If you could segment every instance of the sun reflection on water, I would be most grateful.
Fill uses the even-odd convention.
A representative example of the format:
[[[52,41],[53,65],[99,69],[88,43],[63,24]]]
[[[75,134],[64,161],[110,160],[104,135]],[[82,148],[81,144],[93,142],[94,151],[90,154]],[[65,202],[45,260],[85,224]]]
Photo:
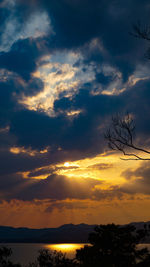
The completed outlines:
[[[85,247],[83,246],[87,244],[79,243],[81,244],[77,243],[63,243],[61,244],[48,244],[44,246],[45,248],[50,250],[61,251],[63,253],[69,254],[71,255],[75,255],[77,249],[79,249],[83,247]]]

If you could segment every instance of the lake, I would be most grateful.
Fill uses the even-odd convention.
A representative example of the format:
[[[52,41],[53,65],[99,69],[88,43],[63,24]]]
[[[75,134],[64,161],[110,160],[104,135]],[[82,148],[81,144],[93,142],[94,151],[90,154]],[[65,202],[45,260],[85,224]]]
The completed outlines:
[[[65,253],[68,258],[72,258],[75,256],[76,252],[76,250],[81,248],[88,244],[79,243],[53,244],[45,244],[35,243],[37,244],[31,243],[8,243],[6,244],[0,244],[0,246],[5,246],[12,249],[13,253],[11,259],[14,263],[20,263],[24,265],[29,264],[27,263],[32,262],[37,259],[38,251],[41,249],[46,249],[60,251],[63,253]]]
[[[66,253],[66,255],[68,258],[72,258],[75,256],[76,252],[76,250],[81,248],[89,244],[77,243],[73,243],[53,244],[45,244],[35,243],[37,244],[31,243],[8,243],[6,244],[0,244],[0,246],[5,246],[11,248],[13,252],[11,259],[14,263],[20,263],[25,266],[27,264],[30,262],[32,262],[37,259],[38,251],[41,249],[46,249],[60,251],[63,253]],[[150,244],[141,244],[137,246],[140,248],[147,247],[150,251]]]

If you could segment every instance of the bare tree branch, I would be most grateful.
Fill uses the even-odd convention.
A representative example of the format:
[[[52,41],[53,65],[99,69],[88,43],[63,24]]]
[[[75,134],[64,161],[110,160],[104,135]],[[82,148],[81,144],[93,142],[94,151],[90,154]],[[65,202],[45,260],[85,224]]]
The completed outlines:
[[[150,151],[147,150],[141,147],[136,146],[133,142],[135,127],[133,119],[131,114],[127,113],[126,115],[122,117],[118,115],[112,117],[112,123],[110,127],[106,132],[104,136],[107,141],[108,141],[108,145],[112,150],[116,150],[121,152],[125,156],[129,156],[126,158],[120,158],[123,160],[150,160],[150,158],[147,158],[139,156],[136,152],[137,151],[142,152],[145,154],[150,154]]]
[[[131,32],[129,32],[129,34],[137,38],[142,39],[143,39],[149,42],[150,40],[150,25],[142,23],[139,20],[137,23],[133,24],[133,31]],[[150,59],[150,47],[149,47],[146,52],[145,55],[146,58],[149,59]]]
[[[144,40],[150,41],[150,26],[146,24],[142,24],[139,20],[136,24],[133,24],[133,32],[130,32],[131,35],[137,38],[146,39]]]
[[[131,114],[127,113],[126,115],[122,117],[118,115],[112,117],[112,123],[110,127],[106,132],[104,136],[107,141],[108,141],[108,145],[110,149],[120,151],[125,156],[127,156],[127,158],[120,158],[123,160],[150,160],[150,158],[144,157],[139,155],[138,152],[143,152],[144,155],[150,155],[150,151],[142,147],[138,147],[138,146],[134,144],[133,139],[134,141],[135,127],[134,122]],[[150,26],[147,24],[142,23],[139,21],[135,24],[133,24],[133,32],[130,32],[131,35],[137,38],[139,38],[143,39],[147,41],[150,41]],[[150,58],[150,46],[148,50],[147,51],[146,56],[149,60]]]

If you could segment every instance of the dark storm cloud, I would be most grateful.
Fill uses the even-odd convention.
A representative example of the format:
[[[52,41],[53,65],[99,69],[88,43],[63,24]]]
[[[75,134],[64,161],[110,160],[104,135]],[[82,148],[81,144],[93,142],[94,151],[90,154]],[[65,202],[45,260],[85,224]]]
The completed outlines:
[[[0,92],[0,117],[1,127],[6,124],[8,123],[8,119],[10,119],[10,115],[12,111],[14,108],[15,104],[13,100],[12,89],[13,87],[11,82],[7,84],[5,83],[1,83]]]
[[[46,175],[50,173],[53,173],[55,169],[52,167],[48,167],[50,168],[46,167],[38,170],[34,170],[29,173],[28,177],[31,178],[37,177],[43,175],[45,175],[46,173]]]
[[[2,150],[0,152],[0,175],[12,174],[18,172],[25,172],[33,170],[36,168],[50,164],[50,160],[47,157],[47,153],[46,155],[38,153],[34,157],[24,153],[16,154],[15,154],[8,151]]]
[[[73,99],[65,98],[55,101],[54,105],[56,112],[63,111],[70,111],[76,109],[80,109],[84,111],[83,115],[79,115],[73,122],[71,126],[67,132],[67,137],[65,143],[67,147],[67,143],[71,147],[76,143],[74,138],[78,137],[78,144],[81,149],[83,144],[81,140],[83,138],[80,136],[86,136],[87,143],[86,145],[94,148],[94,144],[90,142],[92,135],[95,140],[96,146],[99,139],[99,141],[103,142],[103,136],[101,135],[105,131],[107,127],[107,122],[110,123],[112,114],[117,114],[115,113],[123,114],[128,111],[134,114],[135,118],[136,128],[136,132],[139,139],[141,138],[140,142],[142,142],[144,134],[145,136],[145,142],[148,137],[150,133],[149,122],[149,109],[150,93],[149,89],[150,85],[150,80],[145,81],[139,81],[136,85],[131,88],[130,87],[123,93],[118,96],[100,95],[92,96],[88,90],[80,90],[78,94]],[[105,121],[105,125],[102,133],[100,131],[98,126],[102,126]],[[70,143],[71,137],[74,142],[73,144]],[[80,146],[80,142],[82,143]],[[109,118],[109,120],[106,119]]]
[[[96,0],[76,1],[61,0],[43,1],[32,1],[30,2],[18,0],[13,12],[4,4],[0,6],[0,21],[1,25],[0,42],[2,46],[0,56],[0,68],[6,71],[6,75],[2,76],[8,80],[0,82],[0,128],[11,127],[7,134],[0,134],[0,143],[4,150],[0,152],[1,193],[7,199],[16,198],[26,200],[50,198],[54,199],[77,198],[82,199],[91,198],[99,200],[107,197],[112,198],[117,195],[120,199],[124,189],[115,188],[107,191],[97,189],[92,191],[95,185],[99,186],[100,182],[81,178],[80,182],[65,177],[52,174],[45,180],[38,181],[30,178],[25,180],[19,172],[30,171],[29,177],[46,174],[49,169],[35,170],[37,168],[61,162],[89,157],[103,152],[106,146],[103,137],[106,126],[112,114],[116,113],[133,112],[137,123],[137,133],[141,141],[150,135],[149,121],[150,85],[149,80],[138,81],[135,86],[126,85],[126,91],[119,95],[108,95],[92,94],[95,88],[97,89],[100,84],[102,88],[107,88],[116,78],[119,70],[123,77],[123,81],[127,81],[128,77],[135,71],[138,64],[143,64],[143,56],[147,45],[129,35],[132,23],[142,16],[147,20],[150,10],[149,1],[100,1]],[[82,71],[92,65],[95,73],[94,80],[79,86],[77,91],[71,98],[60,95],[54,103],[55,116],[51,117],[42,112],[28,110],[18,102],[21,95],[32,96],[43,90],[43,84],[41,80],[32,77],[32,73],[36,70],[42,56],[58,51],[73,52],[80,52],[83,58],[76,63],[76,67],[82,67]],[[17,19],[17,24],[13,34],[19,33],[21,28],[35,10],[48,12],[55,33],[52,38],[50,32],[37,38],[30,36],[19,37],[7,36],[6,41],[3,35],[9,18]],[[8,149],[14,145],[38,150],[49,147],[49,151],[44,155],[36,154],[32,157],[24,154],[14,155]],[[149,169],[147,174],[142,173],[142,179],[137,181],[136,185],[140,193],[140,185],[145,191]],[[102,63],[113,67],[113,74],[100,72],[98,70]],[[73,110],[81,110],[80,114],[71,119],[66,115]],[[4,44],[11,39],[9,46],[5,49]],[[102,168],[109,167],[100,165],[95,167]],[[94,46],[91,40],[97,40]]]
[[[29,96],[33,96],[37,94],[38,93],[43,90],[44,86],[42,81],[40,80],[42,79],[34,78],[32,77],[28,82],[28,83],[21,87],[23,88],[20,88],[20,93],[24,93],[24,95]]]
[[[48,9],[51,16],[52,13],[55,22],[53,22],[60,32],[70,41],[69,46],[72,42],[72,45],[76,44],[77,45],[87,42],[90,39],[101,34],[105,34],[105,37],[108,36],[106,41],[110,43],[110,37],[112,42],[112,45],[119,41],[121,42],[121,37],[123,37],[123,43],[125,40],[124,30],[133,18],[133,11],[135,19],[140,16],[141,18],[141,7],[145,12],[145,19],[149,14],[148,5],[148,1],[143,1],[142,3],[139,1],[112,1],[96,0],[76,1],[60,0],[62,1],[55,0],[49,1],[46,0],[42,1],[36,1]],[[124,44],[124,48],[129,49],[129,44]],[[117,53],[121,51],[117,52],[116,45],[114,45]],[[122,22],[118,25],[118,20]],[[123,49],[120,45],[118,49]],[[109,35],[107,34],[109,28]],[[67,45],[65,43],[65,48]]]
[[[20,40],[12,46],[11,51],[7,52],[2,52],[0,55],[0,67],[3,68],[7,69],[7,70],[15,72],[20,75],[25,79],[29,79],[30,77],[31,72],[33,72],[36,68],[36,60],[40,54],[39,50],[38,52],[37,44],[35,41],[28,39],[24,39],[26,40]]]
[[[67,123],[69,123],[64,119],[66,118],[58,117],[50,117],[47,115],[43,113],[32,111],[26,110],[22,110],[22,111],[14,113],[14,116],[11,122],[11,133],[16,135],[18,138],[18,144],[27,147],[29,146],[33,148],[43,148],[49,145],[53,147],[58,148],[60,145],[60,140]]]
[[[68,167],[67,165],[67,167],[63,166],[64,167],[60,166],[62,167],[55,166],[51,164],[51,166],[42,168],[42,169],[37,170],[33,170],[33,171],[29,173],[28,177],[31,177],[32,178],[40,176],[46,174],[48,175],[50,172],[51,174],[56,172],[60,170],[72,170],[79,169],[79,167],[77,166],[72,166]],[[55,158],[55,162],[56,164],[56,160]],[[50,160],[50,155],[49,158]],[[50,161],[49,164],[50,166]],[[60,161],[60,158],[59,159]]]
[[[19,1],[14,1],[4,0],[0,6],[1,20],[0,28],[1,26],[0,37],[0,67],[16,73],[23,77],[25,80],[29,80],[31,78],[31,74],[36,68],[36,62],[41,55],[47,54],[48,50],[44,44],[46,42],[45,38],[47,33],[48,37],[48,42],[52,41],[51,40],[52,31],[50,17],[49,19],[46,11],[44,11],[39,7],[32,6],[31,3],[27,3]]]
[[[101,185],[104,186],[104,181],[100,181],[95,179],[85,178],[79,177],[81,178],[69,178],[62,175],[52,174],[46,179],[38,180],[40,179],[32,179],[28,178],[24,179],[23,178],[19,172],[18,174],[6,175],[1,176],[1,180],[0,193],[1,199],[5,199],[7,201],[14,199],[26,201],[38,200],[42,200],[46,199],[52,201],[52,205],[48,208],[47,212],[51,212],[53,208],[60,208],[67,205],[61,205],[57,203],[59,201],[70,199],[75,201],[80,200],[86,200],[86,199],[99,201],[104,200],[123,199],[124,193],[129,194],[130,196],[130,192],[126,192],[124,189],[117,187],[113,186],[107,189],[101,189]],[[66,208],[70,208],[73,207],[73,203]],[[84,208],[76,206],[79,208]],[[56,201],[56,205],[55,206],[55,201]]]
[[[126,178],[128,182],[121,188],[122,192],[124,192],[130,194],[138,194],[138,193],[146,195],[150,195],[150,163],[148,162],[146,163],[142,163],[140,167],[135,170],[129,169],[122,173],[122,175]]]
[[[145,43],[138,43],[134,38],[129,35],[129,31],[132,31],[132,23],[134,23],[144,15],[144,21],[149,21],[149,1],[143,1],[110,1],[97,0],[93,1],[91,0],[85,1],[69,1],[65,0],[57,1],[36,1],[46,8],[52,18],[52,21],[56,32],[55,47],[62,48],[75,48],[80,47],[94,38],[101,38],[105,48],[108,52],[109,56],[107,59],[112,64],[118,67],[122,71],[124,79],[127,79],[128,75],[132,72],[138,60],[142,60],[143,55],[138,52],[145,49]],[[101,59],[98,54],[91,56],[85,52],[85,57],[90,61],[101,61],[104,58],[101,52]]]
[[[11,122],[11,127],[10,132],[18,137],[18,145],[35,148],[43,148],[49,145],[53,148],[61,147],[63,150],[67,150],[71,151],[76,150],[80,152],[85,151],[85,155],[91,151],[91,153],[99,152],[102,144],[98,141],[101,135],[102,141],[103,143],[103,137],[98,129],[99,126],[103,124],[104,119],[106,115],[112,114],[118,108],[122,109],[122,100],[114,96],[110,97],[104,95],[94,96],[91,95],[89,90],[81,89],[74,99],[67,99],[67,108],[66,105],[66,99],[61,99],[55,102],[55,111],[59,112],[60,109],[65,111],[74,109],[78,108],[84,111],[71,121],[65,114],[59,115],[56,117],[50,117],[44,113],[26,110],[17,111],[13,115]]]
[[[98,125],[103,124],[103,120],[116,111],[121,111],[123,106],[125,110],[132,102],[132,108],[135,112],[137,107],[138,111],[142,98],[145,103],[141,112],[144,116],[149,104],[149,93],[148,95],[149,82],[141,82],[131,90],[129,90],[120,96],[104,96],[106,95],[94,96],[90,95],[88,90],[83,91],[74,97],[67,106],[75,107],[79,107],[85,110],[85,114],[77,117],[76,119],[71,122],[64,116],[55,117],[51,118],[44,114],[33,111],[22,110],[14,112],[11,122],[11,128],[10,133],[17,137],[17,144],[22,146],[29,147],[36,149],[44,148],[48,145],[52,146],[52,150],[44,156],[44,155],[29,157],[31,156],[19,155],[13,155],[10,153],[1,152],[1,171],[3,175],[13,173],[33,170],[33,177],[35,177],[34,173],[34,169],[61,161],[69,160],[73,160],[99,153],[105,144],[99,133]],[[54,189],[50,179],[47,180],[51,182],[50,183],[42,181],[43,182],[32,183],[32,178],[27,181],[23,181],[23,185],[21,182],[22,177],[19,175],[19,186],[26,185],[21,192],[10,196],[13,198],[25,198],[24,193],[27,197],[32,199],[32,193],[35,192],[33,198],[41,199],[48,197],[47,188],[48,183],[50,188]],[[112,198],[117,195],[120,198],[122,194],[130,191],[125,188],[105,191],[97,190],[92,194],[94,199]],[[60,193],[57,189],[49,198],[59,198]],[[63,198],[70,197],[75,198],[75,196],[66,192]],[[91,197],[82,190],[83,198]],[[62,186],[67,186],[68,180],[66,177]],[[58,187],[62,184],[61,179],[57,179]],[[11,176],[12,186],[13,182],[12,180],[16,178],[15,174]],[[97,140],[100,146],[98,148],[98,144],[89,140]],[[60,145],[63,149],[62,151],[56,150]],[[39,188],[43,187],[43,191],[42,196]],[[61,104],[59,107],[64,108],[64,104]],[[29,187],[27,191],[26,187],[29,182]],[[135,96],[138,100],[134,103]],[[37,175],[41,175],[45,173],[37,173]],[[79,151],[74,154],[74,150]],[[146,99],[144,100],[144,95],[146,95]],[[7,176],[9,181],[10,176]],[[85,134],[87,138],[85,140]],[[67,192],[71,189],[69,188]]]
[[[89,89],[81,89],[74,98],[62,98],[59,100],[55,101],[54,107],[58,117],[50,117],[44,113],[26,110],[18,110],[12,114],[10,133],[17,136],[17,144],[20,146],[30,147],[34,149],[42,149],[49,145],[53,149],[58,149],[60,146],[63,150],[70,151],[78,150],[80,154],[84,153],[85,157],[90,153],[93,155],[102,152],[106,144],[104,141],[104,132],[106,131],[107,125],[111,119],[112,114],[118,113],[123,115],[127,110],[135,115],[135,121],[137,125],[137,135],[142,138],[143,135],[149,135],[150,131],[149,126],[149,114],[147,111],[149,107],[150,96],[149,89],[150,84],[149,81],[142,81],[137,83],[134,87],[130,88],[120,95],[119,96],[103,95],[91,95]],[[70,118],[66,116],[66,111],[76,110],[80,108],[83,112],[70,121]]]
[[[13,73],[5,72],[2,71],[1,75],[0,88],[0,127],[5,127],[11,123],[11,119],[13,118],[13,114],[18,111],[16,110],[24,109],[18,103],[18,99],[19,99],[21,95],[31,95],[29,96],[36,94],[42,90],[43,89],[43,85],[42,81],[37,78],[31,78],[28,82],[28,83],[22,81],[18,76]]]
[[[53,174],[46,179],[41,180],[28,178],[23,180],[20,174],[15,174],[13,175],[6,175],[1,177],[1,183],[0,192],[2,196],[5,200],[16,199],[27,201],[32,201],[33,199],[37,199],[41,200],[45,199],[60,200],[64,200],[68,198],[73,199],[90,199],[93,195],[92,191],[96,185],[101,185],[102,181],[97,180],[88,178],[87,179],[83,178],[78,179],[74,178],[69,178],[64,176]]]
[[[134,117],[136,129],[136,136],[139,141],[141,147],[144,146],[149,146],[150,125],[149,122],[149,111],[150,91],[149,92],[150,85],[150,80],[148,79],[144,81],[140,81],[131,89],[129,88],[125,93],[121,95],[121,98],[124,99],[124,107],[121,107],[123,111],[125,106],[126,111],[128,111],[134,114]]]
[[[92,55],[84,51],[85,62],[89,63],[91,61],[99,62],[106,61],[113,65],[118,67],[122,72],[125,79],[127,79],[128,75],[133,71],[136,63],[140,60],[142,60],[143,55],[138,50],[144,51],[144,42],[139,42],[128,33],[132,30],[132,23],[136,21],[142,17],[144,13],[144,20],[149,19],[149,8],[148,1],[125,1],[100,1],[96,0],[93,2],[92,0],[84,1],[67,1],[63,0],[59,1],[54,0],[50,1],[43,0],[45,1],[36,1],[26,4],[25,1],[17,1],[19,10],[21,11],[22,20],[25,22],[28,12],[31,13],[34,9],[45,10],[49,13],[56,34],[52,40],[48,36],[43,38],[47,44],[47,48],[43,47],[43,53],[50,51],[64,49],[81,49],[82,46],[90,41],[94,38],[100,38],[108,54],[106,59],[102,53],[97,52]],[[34,58],[30,63],[32,71],[34,67]],[[21,74],[25,75],[25,77],[28,77],[29,73],[27,74],[24,69]],[[21,13],[19,11],[16,16]],[[29,57],[30,51],[27,56]],[[36,51],[32,54],[35,55]]]

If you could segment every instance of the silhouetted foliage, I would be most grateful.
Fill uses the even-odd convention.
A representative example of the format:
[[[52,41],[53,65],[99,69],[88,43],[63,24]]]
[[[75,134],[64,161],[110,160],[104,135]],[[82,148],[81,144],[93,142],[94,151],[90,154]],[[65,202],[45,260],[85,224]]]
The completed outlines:
[[[147,229],[136,231],[135,227],[131,225],[125,226],[120,226],[113,224],[106,225],[101,225],[96,227],[94,232],[89,235],[89,241],[91,244],[91,246],[87,246],[77,251],[76,257],[80,263],[80,266],[85,267],[122,267],[143,266],[150,266],[150,254],[146,248],[142,249],[138,249],[137,246],[143,239],[147,235],[148,231]]]
[[[139,22],[133,24],[133,31],[129,33],[135,37],[147,40],[148,41],[150,41],[150,26],[147,24],[141,23],[141,21],[137,21]]]
[[[150,253],[147,248],[140,249],[137,245],[143,242],[148,234],[149,236],[150,228],[144,225],[144,229],[136,230],[135,226],[131,225],[121,226],[113,224],[104,225],[96,226],[93,232],[89,234],[89,241],[91,245],[87,245],[80,249],[76,251],[76,257],[73,259],[68,259],[65,254],[56,251],[52,251],[45,249],[40,250],[36,262],[30,263],[25,267],[150,267]],[[3,247],[0,250],[0,267],[22,267],[18,264],[13,264],[9,259],[12,253],[11,249]]]
[[[150,42],[150,26],[147,24],[141,22],[141,21],[137,21],[139,22],[133,24],[133,28],[132,32],[130,32],[131,35],[137,38],[143,39],[149,42]],[[147,52],[145,54],[146,58],[150,59],[150,46],[147,50]]]
[[[31,263],[27,266],[30,267],[76,267],[77,265],[77,261],[76,263],[75,259],[70,259],[66,258],[65,254],[64,254],[60,252],[55,251],[51,251],[47,249],[43,249],[39,251],[39,256],[38,254],[37,261],[33,263]]]
[[[19,264],[15,264],[10,261],[10,259],[9,259],[12,254],[12,250],[9,248],[5,247],[1,247],[0,250],[0,267],[21,267],[21,265]]]
[[[126,115],[122,116],[117,114],[117,115],[112,117],[111,125],[110,126],[107,130],[104,136],[105,138],[108,142],[108,146],[113,150],[117,150],[123,153],[124,156],[127,156],[127,158],[122,158],[120,159],[127,160],[150,160],[150,158],[147,158],[139,155],[137,152],[141,152],[145,154],[150,154],[150,151],[149,151],[134,144],[134,133],[135,127],[132,115],[127,113]]]
[[[121,117],[120,115],[113,116],[112,118],[112,122],[108,130],[106,131],[105,136],[108,142],[108,146],[113,150],[117,150],[121,152],[126,156],[129,156],[123,160],[150,160],[150,158],[147,158],[139,156],[136,152],[139,151],[143,152],[145,154],[150,154],[150,151],[147,150],[143,148],[136,146],[133,141],[133,136],[135,128],[135,127],[131,114],[125,114],[127,115]],[[133,24],[133,30],[129,33],[134,37],[146,40],[148,42],[150,42],[150,26],[147,24],[141,23],[139,20],[137,23]],[[146,58],[150,59],[150,46],[147,50],[146,55],[145,53]]]

